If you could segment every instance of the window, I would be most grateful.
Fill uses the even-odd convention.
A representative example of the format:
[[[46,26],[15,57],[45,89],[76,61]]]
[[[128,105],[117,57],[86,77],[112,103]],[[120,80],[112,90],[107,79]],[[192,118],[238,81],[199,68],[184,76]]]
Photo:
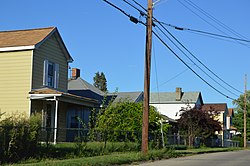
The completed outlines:
[[[59,64],[54,63],[47,60],[45,60],[44,63],[44,72],[43,85],[46,86],[54,88],[58,88],[59,74]]]

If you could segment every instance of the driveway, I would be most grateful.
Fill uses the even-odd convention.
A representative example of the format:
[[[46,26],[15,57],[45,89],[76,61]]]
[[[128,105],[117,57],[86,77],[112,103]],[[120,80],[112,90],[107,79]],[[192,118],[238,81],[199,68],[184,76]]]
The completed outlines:
[[[185,157],[163,160],[139,164],[141,166],[250,166],[250,150],[240,150],[242,151],[223,152],[215,153],[203,154]]]

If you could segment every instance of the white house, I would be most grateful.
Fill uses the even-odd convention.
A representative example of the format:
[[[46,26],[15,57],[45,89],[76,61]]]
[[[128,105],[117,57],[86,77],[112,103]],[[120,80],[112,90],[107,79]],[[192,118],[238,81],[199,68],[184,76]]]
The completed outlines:
[[[190,108],[194,108],[195,106],[199,106],[203,105],[203,101],[202,99],[201,92],[182,92],[182,88],[176,88],[176,91],[174,92],[162,92],[156,93],[158,92],[152,93],[150,93],[150,105],[151,105],[157,108],[157,109],[161,114],[170,118],[176,120],[180,118],[180,111],[181,109],[189,107]]]

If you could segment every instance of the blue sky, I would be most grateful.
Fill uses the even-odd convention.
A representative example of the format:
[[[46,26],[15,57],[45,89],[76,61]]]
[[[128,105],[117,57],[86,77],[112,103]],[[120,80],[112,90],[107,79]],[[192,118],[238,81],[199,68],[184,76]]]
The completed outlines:
[[[143,91],[144,60],[145,50],[145,27],[139,24],[135,24],[129,21],[127,17],[101,0],[76,0],[72,1],[60,0],[45,0],[41,1],[27,0],[6,0],[1,2],[0,19],[0,30],[30,29],[35,28],[54,26],[58,27],[60,33],[74,61],[70,66],[80,68],[82,78],[93,84],[93,75],[98,71],[105,73],[108,83],[108,88],[110,92],[114,91],[117,87],[119,92],[128,91]],[[244,91],[244,74],[250,75],[249,65],[250,59],[250,45],[246,46],[238,43],[233,40],[227,41],[196,34],[189,31],[179,31],[169,27],[165,27],[178,39],[201,61],[211,70],[232,86],[240,91]],[[227,103],[230,108],[232,105],[232,101],[221,95],[205,84],[179,61],[158,39],[154,37],[153,44],[151,74],[151,91],[170,92],[175,91],[175,87],[182,87],[183,91],[201,91],[204,101],[208,103],[219,102]],[[187,28],[200,30],[225,35],[229,35],[233,37],[237,37],[217,24],[210,18],[205,16],[196,9],[188,4],[189,0],[162,0],[154,6],[154,17],[163,22]],[[195,4],[202,9],[223,23],[250,40],[250,25],[248,18],[250,15],[250,0],[231,1],[225,0],[190,0]],[[238,97],[224,89],[224,87],[235,93],[240,94],[221,82],[223,89],[204,74],[172,45],[161,33],[160,35],[164,41],[200,75],[218,90],[234,98]],[[139,13],[121,0],[112,0],[111,2],[115,4],[131,15],[140,18]],[[147,6],[147,0],[137,0],[145,7]],[[146,21],[142,17],[141,21]]]

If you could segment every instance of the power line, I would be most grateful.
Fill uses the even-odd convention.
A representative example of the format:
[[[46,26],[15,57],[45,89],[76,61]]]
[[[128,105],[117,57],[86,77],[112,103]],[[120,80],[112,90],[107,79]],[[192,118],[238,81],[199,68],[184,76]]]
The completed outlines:
[[[153,34],[167,47],[180,61],[189,69],[199,78],[205,83],[217,92],[222,95],[226,97],[227,98],[231,99],[232,100],[236,100],[232,98],[223,93],[217,89],[209,83],[204,79],[197,73],[183,60],[166,44],[153,30]]]
[[[188,70],[189,70],[187,67],[186,69],[175,75],[166,81],[160,84],[159,87],[164,85],[173,80],[184,73]],[[155,89],[157,88],[152,88]]]
[[[216,36],[218,37],[230,39],[244,42],[250,42],[250,40],[238,38],[233,37],[219,34],[209,32],[200,30],[193,29],[189,28],[185,28],[177,26],[170,24],[169,24],[162,22],[159,21],[159,23],[161,23],[168,26],[175,28],[177,30],[184,30],[196,32],[209,35]],[[122,0],[126,3],[132,7],[139,12],[142,16],[146,16],[147,14],[133,5],[133,4],[130,3],[126,0]],[[135,1],[136,0],[132,0],[138,4],[140,4]]]
[[[128,14],[123,10],[117,6],[110,2],[106,0],[102,0],[111,6],[118,10],[128,17],[129,17],[130,21],[131,21],[136,24],[139,22],[138,19]]]
[[[155,52],[154,40],[153,42],[153,50],[154,64],[155,68],[156,82],[157,91],[158,97],[158,101],[160,101],[159,88],[158,75],[157,70],[157,66]]]
[[[212,77],[205,71],[192,60],[177,44],[175,44],[173,40],[168,37],[166,33],[157,26],[156,26],[164,35],[164,36],[168,38],[168,40],[170,40],[172,44],[174,44],[187,58],[197,67],[206,75],[211,79],[225,90],[234,95],[238,97],[239,96],[228,89],[226,88],[217,81]],[[183,44],[179,43],[179,42],[168,30],[168,32],[174,39],[178,41],[178,43],[182,45]]]
[[[188,52],[191,56],[195,59],[204,67],[217,78],[225,84],[236,91],[240,93],[244,93],[240,91],[235,88],[222,79],[216,74],[211,70],[203,63],[192,53],[173,35],[161,24],[163,23],[159,21],[154,17],[153,16],[154,21],[158,22],[161,27],[167,32],[168,32],[169,35]],[[230,92],[230,93],[235,95],[237,96],[239,95],[237,95],[226,88],[224,88],[224,87],[205,72],[206,74],[207,75],[218,84],[225,89]],[[139,6],[145,11],[147,10],[135,0],[132,1],[137,4]],[[133,8],[134,8],[141,13],[144,12],[137,8],[138,7],[133,6]],[[176,45],[173,41],[172,42],[170,38],[169,40],[180,50],[182,50],[177,46]],[[184,55],[190,59],[186,54],[181,51]],[[128,2],[125,2],[131,6],[132,4]],[[197,66],[192,60],[191,61]],[[174,25],[168,24],[172,26]],[[122,1],[127,1],[125,0],[124,0]],[[165,36],[167,36],[166,33]],[[201,70],[204,72],[202,69]]]
[[[217,78],[228,86],[235,90],[236,91],[240,93],[242,92],[238,90],[226,82],[222,79],[216,74],[211,70],[202,62],[190,51],[173,35],[160,23],[159,23],[162,28],[174,39],[175,39],[175,41],[183,47],[191,56],[195,59],[204,67]]]
[[[228,35],[226,36],[230,36],[228,34],[221,30],[217,27],[205,19],[195,12],[181,1],[182,0],[177,0],[178,2],[194,14],[201,19],[214,28],[219,31],[223,34]],[[250,46],[244,43],[242,43],[237,40],[234,41],[237,42],[237,43],[245,46],[249,48],[250,48]],[[212,18],[208,16],[202,12],[203,14],[211,19]],[[222,28],[223,26],[219,24]],[[187,2],[184,0],[184,2],[189,3]]]
[[[211,19],[223,28],[227,30],[233,34],[241,38],[247,39],[247,38],[234,30],[219,20],[217,19],[213,16],[201,8],[193,2],[190,0],[183,0],[185,1],[201,12],[205,15]],[[187,2],[188,1],[190,2]]]
[[[159,36],[158,34],[153,31],[151,32],[161,41],[163,45],[169,49],[185,66],[189,69],[199,78],[206,84],[220,94],[229,99],[234,100],[236,100],[232,98],[223,93],[217,89],[208,82],[197,73],[183,60],[165,43]],[[124,14],[128,17],[133,17],[129,15],[121,9],[115,5],[111,3],[106,0],[102,0],[105,2],[106,2]],[[137,23],[140,23],[144,25],[145,26],[147,25],[141,21],[137,20]]]
[[[189,31],[190,31],[199,33],[208,35],[215,36],[223,38],[231,39],[240,41],[244,42],[248,42],[249,44],[250,40],[243,39],[239,38],[235,38],[230,36],[227,36],[219,34],[209,32],[205,31],[199,30],[194,29],[186,28],[181,27],[170,24],[169,24],[162,22],[158,22],[160,23],[173,28],[177,30],[186,31],[184,30]]]

